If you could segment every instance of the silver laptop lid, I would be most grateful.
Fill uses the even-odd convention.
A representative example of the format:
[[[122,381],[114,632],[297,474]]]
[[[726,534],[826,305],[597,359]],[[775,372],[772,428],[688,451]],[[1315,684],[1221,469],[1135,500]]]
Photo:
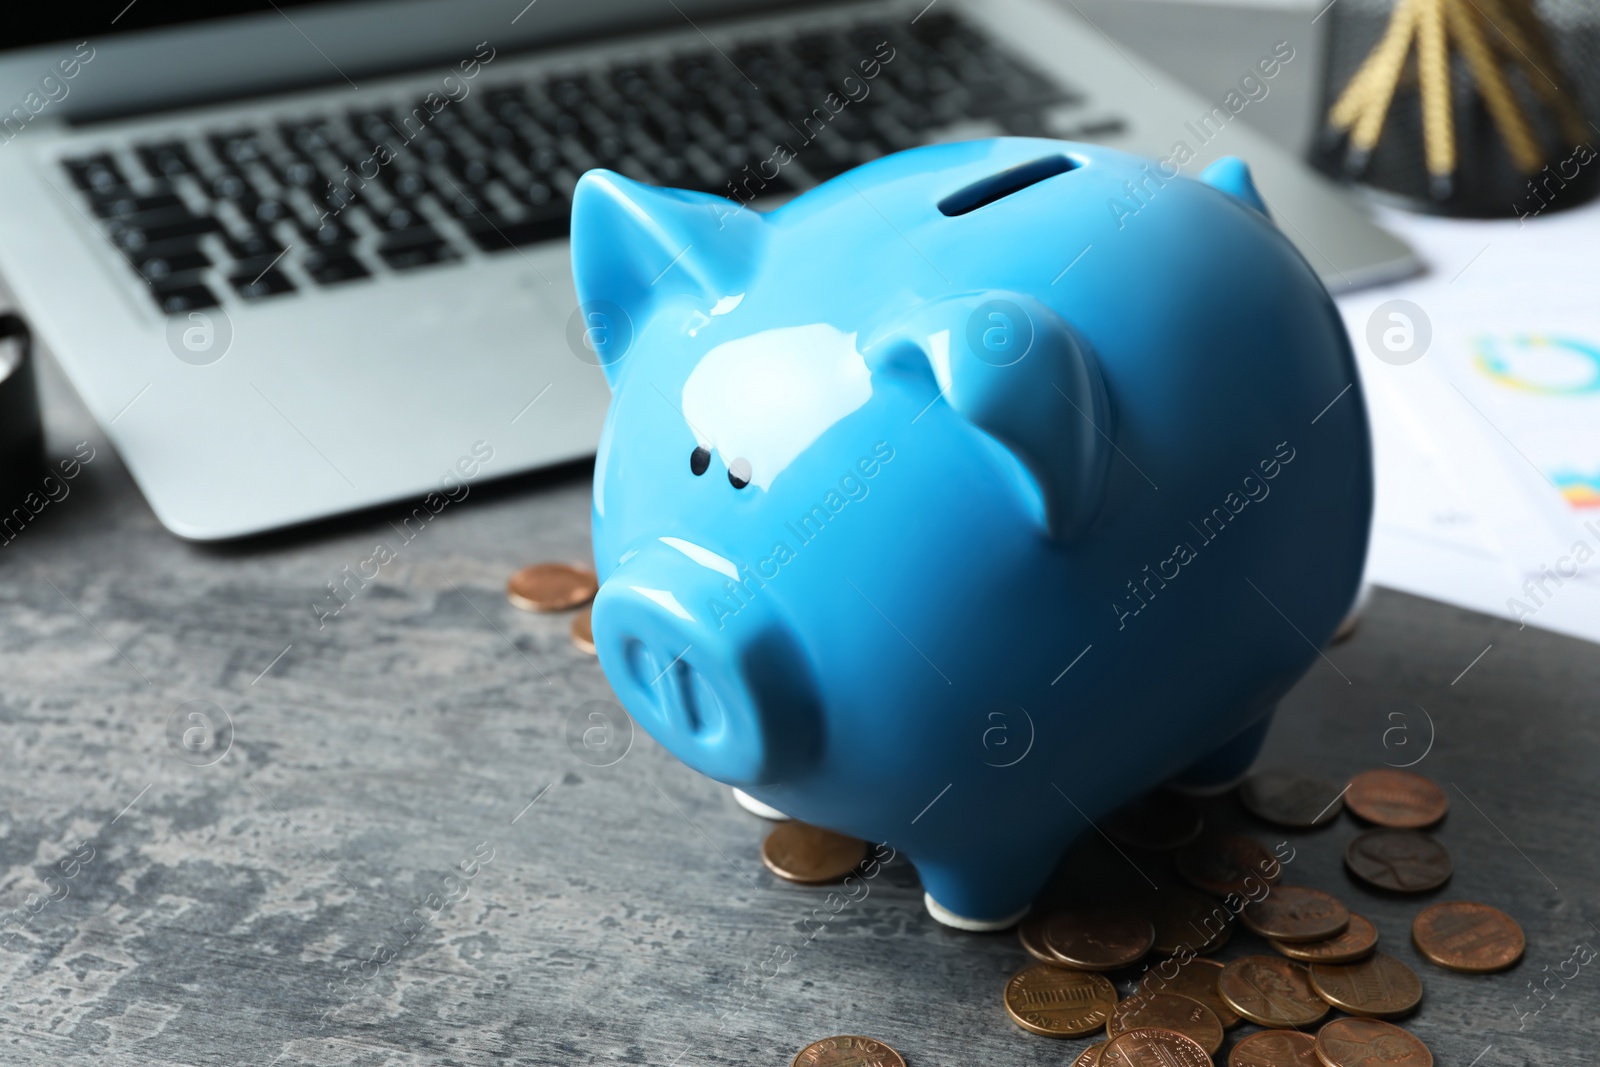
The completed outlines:
[[[0,43],[0,147],[36,123],[91,120],[320,83],[357,85],[366,76],[470,58],[481,42],[502,53],[605,33],[610,35],[781,6],[775,0],[461,0],[113,0],[105,4],[49,3],[8,24]]]

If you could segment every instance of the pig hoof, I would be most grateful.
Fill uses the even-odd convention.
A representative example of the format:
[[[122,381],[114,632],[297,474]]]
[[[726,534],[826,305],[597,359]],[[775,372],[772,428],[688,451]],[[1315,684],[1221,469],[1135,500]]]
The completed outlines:
[[[1272,720],[1272,712],[1269,711],[1254,723],[1176,777],[1165,783],[1168,788],[1190,796],[1204,797],[1222,794],[1234,788],[1243,780],[1258,756]]]
[[[1242,773],[1235,777],[1218,783],[1192,784],[1176,780],[1165,783],[1165,788],[1189,797],[1202,798],[1222,795],[1238,787],[1247,775]]]
[[[777,809],[760,801],[741,790],[735,787],[732,791],[734,798],[739,805],[747,811],[762,818],[775,821],[787,821],[791,818]]]
[[[1027,915],[1029,909],[1025,907],[1015,914],[996,920],[973,919],[958,915],[939,904],[930,893],[925,892],[924,901],[927,910],[932,917],[943,925],[970,932],[997,932],[1011,928]]]
[[[1371,597],[1371,585],[1363,583],[1354,603],[1331,639],[1330,644],[1337,645],[1349,639],[1356,631]]]

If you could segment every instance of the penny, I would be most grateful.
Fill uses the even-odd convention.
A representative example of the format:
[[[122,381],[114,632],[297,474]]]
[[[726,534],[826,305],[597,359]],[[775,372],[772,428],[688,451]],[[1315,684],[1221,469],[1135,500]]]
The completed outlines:
[[[1176,972],[1168,976],[1169,965],[1165,963],[1146,972],[1140,984],[1140,993],[1166,992],[1177,993],[1200,1002],[1212,1010],[1224,1028],[1231,1028],[1241,1021],[1239,1015],[1222,999],[1217,982],[1224,965],[1215,961],[1200,959],[1191,959],[1176,968]]]
[[[1103,975],[1041,963],[1027,967],[1008,980],[1004,992],[1004,1001],[1008,1016],[1021,1027],[1035,1034],[1052,1037],[1082,1037],[1104,1027],[1118,1000],[1116,989]]]
[[[590,607],[585,606],[582,610],[575,614],[572,621],[570,631],[573,644],[581,651],[590,655],[595,655],[596,651],[591,624],[592,613]]]
[[[1149,951],[1154,940],[1154,927],[1150,921],[1133,910],[1114,908],[1055,912],[1046,917],[1041,929],[1044,947],[1060,964],[1092,971],[1112,970],[1135,963]]]
[[[598,582],[594,571],[558,563],[543,563],[523,568],[512,575],[507,584],[507,598],[513,606],[529,612],[555,612],[578,606],[591,600],[598,591]]]
[[[1140,906],[1151,919],[1155,927],[1155,940],[1151,950],[1165,956],[1175,956],[1186,952],[1197,955],[1205,955],[1216,951],[1226,944],[1231,935],[1234,913],[1211,897],[1183,888],[1173,887],[1144,898]]]
[[[1184,797],[1163,789],[1159,789],[1146,794],[1115,812],[1104,821],[1102,828],[1107,835],[1120,844],[1153,851],[1171,851],[1198,837],[1203,827],[1199,811]]]
[[[1448,969],[1469,973],[1490,973],[1510,967],[1522,957],[1527,941],[1518,923],[1507,914],[1487,905],[1467,902],[1446,902],[1425,909],[1413,920],[1412,935],[1416,947],[1429,960]]]
[[[1127,1032],[1111,1040],[1101,1052],[1100,1067],[1211,1067],[1211,1059],[1202,1046],[1191,1038],[1175,1031],[1157,1028],[1139,1028]]]
[[[790,821],[776,825],[768,835],[762,846],[762,861],[773,873],[786,880],[803,884],[824,884],[844,880],[867,856],[867,844],[861,840],[796,821]]]
[[[1316,1055],[1314,1036],[1291,1030],[1269,1030],[1253,1034],[1236,1044],[1229,1055],[1226,1067],[1326,1067]]]
[[[1269,822],[1292,828],[1309,828],[1323,826],[1337,819],[1343,805],[1342,792],[1338,784],[1326,778],[1284,770],[1269,770],[1252,775],[1242,783],[1239,789],[1239,799],[1252,813]]]
[[[899,1052],[883,1042],[857,1035],[845,1035],[826,1038],[810,1044],[793,1059],[791,1067],[905,1067],[906,1062]]]
[[[1265,846],[1248,837],[1234,835],[1223,837],[1201,837],[1180,849],[1175,856],[1178,872],[1196,888],[1223,897],[1233,894],[1249,895],[1264,882],[1268,884],[1276,883],[1281,875],[1281,865]]]
[[[1247,1020],[1271,1028],[1299,1028],[1318,1021],[1328,1012],[1330,1006],[1312,988],[1307,968],[1277,956],[1253,955],[1230,961],[1218,977],[1219,992],[1230,1007]]]
[[[1141,993],[1118,1002],[1107,1024],[1107,1037],[1113,1039],[1134,1029],[1153,1028],[1171,1030],[1188,1036],[1203,1047],[1209,1056],[1220,1050],[1223,1038],[1223,1026],[1216,1014],[1204,1004],[1192,998],[1171,992]]]
[[[1349,924],[1350,914],[1345,905],[1330,894],[1310,887],[1281,885],[1273,888],[1264,898],[1246,904],[1239,915],[1245,927],[1265,938],[1292,943],[1318,941],[1338,936]]]
[[[1384,827],[1400,829],[1420,829],[1438,823],[1449,810],[1449,796],[1443,789],[1426,777],[1409,771],[1385,768],[1368,771],[1352,777],[1346,797],[1346,804],[1354,814],[1367,821]]]
[[[1416,831],[1381,828],[1363,832],[1346,846],[1344,858],[1346,865],[1353,874],[1373,887],[1398,892],[1422,892],[1442,886],[1451,877],[1453,866],[1449,852],[1433,838]]]
[[[1038,961],[1060,966],[1060,960],[1051,953],[1045,943],[1043,932],[1044,923],[1052,916],[1053,912],[1034,912],[1025,917],[1018,925],[1017,929],[1019,941],[1024,949]]]
[[[1380,1018],[1392,1018],[1404,1015],[1415,1009],[1422,999],[1423,987],[1420,978],[1402,961],[1382,953],[1375,953],[1363,961],[1347,964],[1311,964],[1310,971],[1312,984],[1317,993],[1334,1007],[1352,1015]]]
[[[1404,1029],[1379,1020],[1356,1018],[1340,1018],[1319,1029],[1315,1043],[1318,1056],[1325,1067],[1433,1067],[1432,1054],[1421,1041]]]
[[[1089,1046],[1080,1052],[1070,1067],[1099,1067],[1100,1055],[1109,1042],[1103,1041]]]
[[[1298,944],[1268,939],[1273,948],[1290,959],[1310,963],[1348,963],[1364,958],[1372,952],[1378,942],[1378,933],[1374,924],[1362,916],[1351,912],[1349,925],[1343,933],[1328,940]]]

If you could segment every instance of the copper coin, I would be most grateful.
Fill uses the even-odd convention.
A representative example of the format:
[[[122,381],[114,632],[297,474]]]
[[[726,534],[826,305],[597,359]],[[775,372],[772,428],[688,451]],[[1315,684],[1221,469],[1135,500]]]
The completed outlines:
[[[1398,892],[1424,892],[1441,886],[1451,877],[1453,865],[1450,855],[1443,845],[1427,835],[1416,831],[1381,828],[1363,832],[1346,846],[1344,857],[1346,865],[1353,874],[1373,887]]]
[[[570,629],[572,642],[580,651],[590,655],[595,655],[596,651],[591,624],[592,613],[590,606],[586,606],[574,615]]]
[[[1178,848],[1197,837],[1203,828],[1199,811],[1184,797],[1161,788],[1146,794],[1115,812],[1104,821],[1102,828],[1109,837],[1123,845],[1153,851],[1166,851]]]
[[[1328,1023],[1319,1030],[1315,1043],[1318,1056],[1325,1067],[1433,1067],[1432,1054],[1421,1041],[1404,1029],[1379,1020],[1358,1018],[1342,1018]]]
[[[1155,927],[1154,952],[1166,956],[1176,956],[1186,951],[1196,955],[1204,955],[1216,951],[1226,944],[1231,935],[1234,912],[1211,897],[1180,887],[1170,887],[1141,900],[1140,907],[1151,919]]]
[[[1233,894],[1249,894],[1263,883],[1276,883],[1281,875],[1281,865],[1265,846],[1248,837],[1234,835],[1223,837],[1202,837],[1180,849],[1175,856],[1178,872],[1196,888],[1223,897]]]
[[[1102,975],[1039,962],[1015,974],[1005,985],[1004,1002],[1008,1015],[1021,1027],[1033,1033],[1051,1037],[1080,1037],[1090,1034],[1104,1026],[1118,1000],[1116,988]]]
[[[1378,930],[1368,919],[1351,912],[1349,924],[1344,932],[1328,940],[1298,944],[1268,939],[1273,948],[1290,959],[1310,963],[1348,963],[1364,958],[1372,952],[1378,941]]]
[[[512,575],[507,584],[507,597],[513,606],[530,612],[553,612],[568,609],[586,603],[594,597],[598,590],[598,582],[594,571],[558,563],[543,563],[523,568]]]
[[[1367,821],[1384,827],[1400,829],[1420,829],[1438,823],[1449,810],[1449,796],[1443,789],[1426,777],[1409,771],[1386,768],[1363,772],[1351,780],[1346,798],[1347,805],[1354,814]]]
[[[1154,940],[1154,924],[1137,912],[1128,909],[1107,908],[1092,910],[1055,912],[1046,917],[1041,929],[1044,947],[1060,964],[1092,971],[1112,970],[1135,963],[1149,951]]]
[[[1284,770],[1269,770],[1252,775],[1239,786],[1239,799],[1252,813],[1269,822],[1292,828],[1309,828],[1322,826],[1336,820],[1343,806],[1340,786],[1331,779]]]
[[[1346,906],[1330,894],[1310,887],[1281,885],[1273,888],[1265,897],[1245,905],[1239,916],[1246,927],[1264,938],[1293,943],[1325,940],[1337,936],[1348,927],[1350,914]]]
[[[1086,1047],[1074,1060],[1071,1067],[1099,1067],[1100,1056],[1108,1042],[1102,1041]]]
[[[882,1042],[862,1036],[846,1035],[826,1038],[810,1044],[793,1059],[791,1067],[906,1067],[906,1062],[899,1052]]]
[[[867,845],[863,841],[794,820],[779,824],[772,829],[762,846],[762,861],[773,873],[786,880],[803,884],[823,884],[841,881],[867,857]]]
[[[1120,1035],[1109,1042],[1101,1054],[1100,1067],[1211,1067],[1211,1059],[1202,1046],[1191,1038],[1175,1031],[1157,1028],[1139,1028]]]
[[[1218,978],[1219,991],[1229,1006],[1249,1021],[1271,1028],[1299,1028],[1318,1021],[1328,1012],[1329,1006],[1312,987],[1307,969],[1303,966],[1280,957],[1253,955],[1230,961]]]
[[[1432,962],[1452,970],[1468,973],[1490,973],[1508,968],[1522,958],[1526,945],[1525,936],[1518,923],[1507,914],[1487,905],[1467,902],[1448,902],[1434,905],[1422,911],[1414,921],[1412,931],[1413,941],[1421,953]]]
[[[1191,959],[1174,969],[1165,962],[1147,971],[1140,984],[1140,993],[1172,992],[1191,998],[1210,1008],[1224,1028],[1230,1028],[1240,1023],[1240,1017],[1223,999],[1218,988],[1218,979],[1223,969],[1223,964],[1211,960]]]
[[[1382,953],[1374,953],[1365,960],[1346,964],[1315,963],[1309,967],[1313,987],[1322,998],[1346,1013],[1363,1017],[1392,1018],[1407,1014],[1416,1008],[1422,999],[1423,987],[1420,978],[1402,961]]]
[[[1201,1001],[1176,993],[1166,992],[1142,993],[1120,1000],[1107,1023],[1107,1037],[1113,1039],[1134,1029],[1153,1028],[1172,1030],[1190,1037],[1204,1048],[1209,1056],[1219,1050],[1223,1039],[1223,1026],[1216,1014]]]
[[[1250,1035],[1235,1045],[1228,1058],[1227,1067],[1325,1067],[1316,1054],[1314,1037],[1294,1030],[1267,1030]]]
[[[1036,911],[1026,916],[1017,926],[1019,943],[1030,956],[1041,962],[1059,965],[1059,961],[1049,951],[1044,942],[1043,927],[1051,913]]]

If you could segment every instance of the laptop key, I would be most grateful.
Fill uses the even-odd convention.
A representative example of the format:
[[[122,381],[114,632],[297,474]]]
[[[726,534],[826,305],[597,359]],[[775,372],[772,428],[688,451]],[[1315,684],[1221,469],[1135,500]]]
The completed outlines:
[[[87,192],[105,192],[128,184],[119,167],[108,153],[99,153],[91,156],[63,160],[64,165],[79,188]]]
[[[282,243],[274,236],[264,230],[250,230],[243,237],[225,233],[222,238],[225,247],[233,259],[243,262],[264,258],[270,259],[279,255],[284,249]]]
[[[463,224],[475,244],[484,252],[501,252],[520,246],[564,238],[570,233],[570,209],[565,202],[553,202],[534,210],[519,220],[512,220],[502,215],[493,213],[475,221],[463,220]]]
[[[265,264],[243,264],[229,275],[229,282],[243,298],[252,300],[292,292],[296,289],[289,278],[269,262]]]
[[[380,246],[379,254],[391,269],[403,271],[438,263],[453,262],[460,259],[459,252],[442,240],[433,240],[387,248]]]
[[[219,301],[208,287],[188,277],[162,282],[153,282],[151,288],[157,302],[163,311],[170,315],[219,306]]]
[[[355,235],[345,223],[331,216],[326,216],[313,225],[302,222],[297,223],[297,228],[308,244],[323,246],[347,244],[355,239]]]
[[[181,237],[192,237],[221,230],[220,225],[215,218],[208,216],[189,216],[145,225],[118,223],[112,227],[112,241],[126,252],[136,252],[157,244]]]
[[[91,203],[96,214],[103,218],[122,218],[143,213],[185,208],[184,201],[168,192],[143,196],[135,195],[119,195],[109,198],[91,197]]]
[[[151,283],[165,280],[173,275],[196,270],[211,265],[212,261],[205,253],[197,248],[185,249],[157,255],[149,255],[135,259],[136,268],[145,279]]]
[[[156,178],[175,178],[179,176],[196,174],[198,170],[186,146],[178,140],[137,146],[136,152],[149,175]]]
[[[369,277],[371,273],[362,263],[351,255],[348,244],[308,250],[301,264],[310,276],[319,283],[327,285]]]

